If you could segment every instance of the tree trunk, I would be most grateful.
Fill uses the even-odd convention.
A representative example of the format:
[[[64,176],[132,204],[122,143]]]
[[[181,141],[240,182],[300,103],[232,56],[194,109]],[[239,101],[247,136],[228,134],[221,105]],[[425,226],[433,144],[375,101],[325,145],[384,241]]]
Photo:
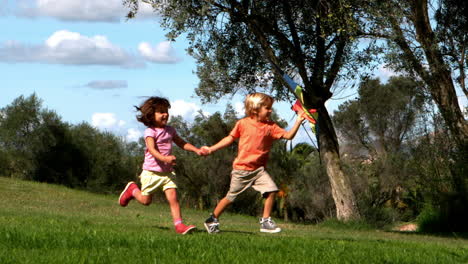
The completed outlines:
[[[342,170],[340,160],[339,147],[334,128],[327,110],[323,104],[318,111],[319,115],[318,122],[318,127],[319,143],[321,158],[324,162],[331,186],[332,194],[336,207],[337,219],[346,221],[350,220],[359,219],[360,217],[355,198],[349,178]]]
[[[445,76],[433,81],[429,86],[430,92],[440,111],[445,122],[453,137],[456,141],[459,147],[463,147],[467,143],[468,137],[468,124],[464,118],[458,103],[457,97],[455,93],[455,89],[451,80],[451,76]]]
[[[468,125],[459,106],[451,74],[444,60],[437,43],[436,38],[431,26],[428,11],[428,5],[427,0],[415,0],[411,2],[414,23],[418,40],[421,44],[428,62],[430,70],[429,74],[421,76],[429,87],[430,92],[440,111],[452,135],[456,141],[459,147],[464,147],[468,138]]]

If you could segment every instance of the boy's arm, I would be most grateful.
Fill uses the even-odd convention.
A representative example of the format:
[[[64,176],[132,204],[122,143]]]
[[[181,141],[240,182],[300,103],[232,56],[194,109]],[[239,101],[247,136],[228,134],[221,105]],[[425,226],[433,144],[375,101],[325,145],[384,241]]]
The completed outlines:
[[[179,147],[185,150],[194,152],[198,155],[202,155],[203,153],[204,152],[200,149],[187,142],[181,138],[176,134],[175,134],[173,138],[174,143]]]
[[[293,139],[297,132],[301,124],[304,120],[305,119],[303,115],[300,115],[296,120],[295,124],[294,125],[288,132],[283,135],[283,138],[289,140]]]
[[[176,157],[172,155],[166,156],[162,155],[157,149],[155,143],[155,141],[153,137],[146,137],[145,140],[148,150],[154,158],[160,161],[170,164],[175,165],[175,163]]]
[[[210,147],[202,147],[207,150],[208,150],[209,153],[211,153],[220,149],[228,146],[233,143],[235,139],[233,136],[229,135],[228,136],[224,138],[214,145]]]

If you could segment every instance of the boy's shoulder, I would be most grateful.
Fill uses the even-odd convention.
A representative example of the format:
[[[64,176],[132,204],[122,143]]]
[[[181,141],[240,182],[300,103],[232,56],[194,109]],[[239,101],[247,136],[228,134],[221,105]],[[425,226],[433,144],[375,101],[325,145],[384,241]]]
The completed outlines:
[[[236,122],[241,126],[251,126],[259,128],[264,128],[277,125],[276,122],[268,120],[269,121],[258,121],[254,120],[251,118],[246,117],[239,120]]]

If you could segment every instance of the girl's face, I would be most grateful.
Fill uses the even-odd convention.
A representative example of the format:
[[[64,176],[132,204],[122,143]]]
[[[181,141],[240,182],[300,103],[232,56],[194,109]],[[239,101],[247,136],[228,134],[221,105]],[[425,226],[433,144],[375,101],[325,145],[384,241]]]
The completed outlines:
[[[272,112],[272,104],[265,106],[261,106],[261,107],[258,111],[257,115],[258,121],[265,121],[269,120]]]
[[[168,121],[169,117],[168,109],[166,108],[164,109],[160,109],[156,110],[154,118],[155,119],[155,123],[156,127],[162,127],[166,126]]]

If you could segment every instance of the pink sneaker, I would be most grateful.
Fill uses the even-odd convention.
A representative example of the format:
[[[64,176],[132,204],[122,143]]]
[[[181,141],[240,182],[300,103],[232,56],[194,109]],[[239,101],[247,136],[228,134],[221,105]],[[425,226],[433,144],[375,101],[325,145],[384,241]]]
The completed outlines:
[[[191,225],[187,226],[182,223],[181,223],[175,226],[175,228],[176,232],[183,235],[190,233],[197,228],[193,225]]]
[[[135,182],[132,181],[128,183],[125,188],[120,195],[119,199],[119,203],[122,207],[126,207],[130,201],[131,200],[134,198],[132,194],[134,189],[138,187]]]

